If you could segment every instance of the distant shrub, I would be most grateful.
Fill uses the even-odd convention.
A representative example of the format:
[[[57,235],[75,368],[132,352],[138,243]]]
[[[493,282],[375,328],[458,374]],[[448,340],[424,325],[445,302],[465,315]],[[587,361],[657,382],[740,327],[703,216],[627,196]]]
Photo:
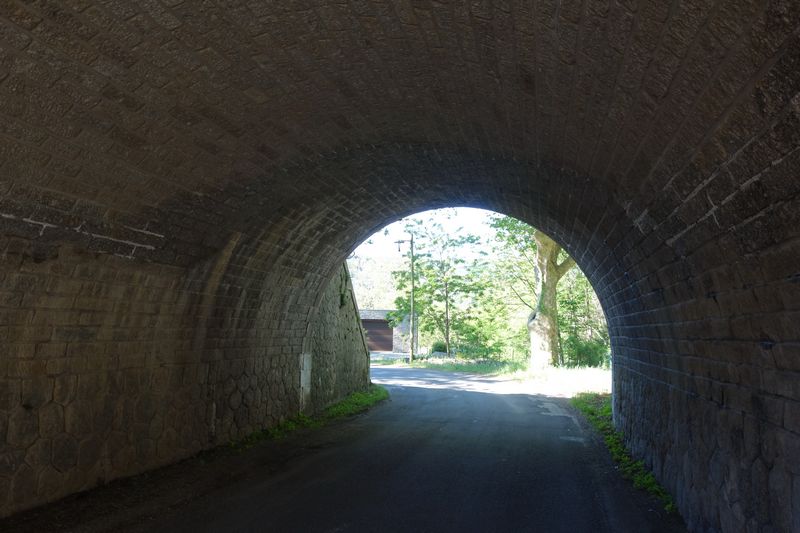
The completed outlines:
[[[432,343],[431,348],[431,353],[437,352],[441,352],[443,353],[447,351],[447,346],[445,342],[437,340]]]
[[[588,366],[595,367],[608,367],[610,362],[608,344],[602,339],[592,339],[586,340],[574,335],[569,335],[562,339],[562,348],[564,359],[564,365],[568,367]]]

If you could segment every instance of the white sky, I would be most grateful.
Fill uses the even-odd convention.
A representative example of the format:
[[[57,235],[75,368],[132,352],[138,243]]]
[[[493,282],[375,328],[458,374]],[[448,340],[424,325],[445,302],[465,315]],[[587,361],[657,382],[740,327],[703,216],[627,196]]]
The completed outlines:
[[[444,227],[447,232],[455,235],[459,227],[463,228],[460,234],[471,234],[480,237],[485,244],[493,233],[488,224],[489,218],[494,212],[481,209],[461,207],[420,212],[393,223],[375,233],[354,250],[354,254],[362,258],[385,259],[391,259],[408,253],[408,243],[402,243],[400,253],[396,241],[410,238],[404,230],[405,222],[410,219],[419,219],[426,220],[432,216]]]

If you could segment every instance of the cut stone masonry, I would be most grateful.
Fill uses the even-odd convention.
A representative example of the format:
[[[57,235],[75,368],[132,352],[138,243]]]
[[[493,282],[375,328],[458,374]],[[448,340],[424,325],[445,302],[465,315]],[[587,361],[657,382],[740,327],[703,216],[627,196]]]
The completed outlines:
[[[165,464],[280,421],[307,406],[320,407],[367,379],[350,310],[325,295],[347,283],[340,266],[355,246],[377,229],[410,213],[445,206],[478,206],[520,218],[549,234],[573,256],[597,291],[608,321],[614,357],[615,422],[631,446],[672,493],[691,531],[799,531],[800,527],[800,148],[800,3],[792,0],[699,2],[694,0],[477,2],[456,1],[246,2],[9,0],[0,4],[0,383],[0,514],[6,514],[123,476]]]

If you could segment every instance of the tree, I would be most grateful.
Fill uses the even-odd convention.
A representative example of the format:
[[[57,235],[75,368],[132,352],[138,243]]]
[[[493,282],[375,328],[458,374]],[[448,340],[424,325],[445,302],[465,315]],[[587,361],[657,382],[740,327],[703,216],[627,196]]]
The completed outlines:
[[[578,269],[572,269],[560,280],[557,293],[563,364],[567,366],[606,366],[610,364],[609,339],[603,312],[599,302],[586,276]]]
[[[346,260],[350,271],[353,287],[359,309],[388,309],[392,307],[397,296],[397,292],[391,277],[391,272],[402,267],[404,262],[401,256],[391,256],[378,259],[372,258],[364,258],[354,253]]]
[[[466,259],[466,248],[478,243],[479,239],[473,235],[454,235],[447,232],[439,222],[432,218],[426,220],[412,219],[407,222],[405,228],[407,232],[414,235],[417,252],[415,258],[415,283],[414,306],[420,332],[441,336],[444,341],[448,355],[453,352],[453,333],[460,334],[465,323],[465,303],[480,292],[479,278],[473,273],[479,263],[477,255],[470,260]],[[397,288],[402,294],[395,301],[396,312],[390,316],[396,324],[410,314],[410,270],[403,269],[393,272]]]
[[[486,357],[516,360],[527,357],[533,365],[598,366],[608,362],[608,335],[602,310],[589,282],[559,245],[543,233],[516,219],[495,215],[489,223],[495,234],[486,240],[494,243],[490,257],[480,247],[479,238],[451,227],[439,211],[430,213],[426,219],[416,218],[406,221],[404,229],[414,235],[417,249],[415,264],[415,310],[421,342],[441,341],[446,352],[464,357]],[[396,311],[392,316],[396,324],[409,314],[410,270],[407,263],[393,273],[397,290]],[[448,233],[442,223],[451,229]]]
[[[500,252],[504,257],[500,268],[512,294],[530,310],[527,321],[530,346],[530,359],[532,367],[542,367],[551,364],[555,365],[563,363],[560,344],[557,290],[558,281],[575,265],[574,260],[562,251],[561,247],[547,235],[516,219],[499,215],[493,219],[491,225],[496,231],[496,238],[502,246]]]
[[[536,253],[537,268],[539,273],[539,295],[537,304],[530,314],[527,324],[530,336],[531,352],[531,365],[539,367],[545,366],[549,363],[561,365],[563,361],[560,343],[557,291],[558,282],[575,264],[574,260],[568,256],[559,262],[559,256],[562,250],[560,246],[548,236],[539,231],[535,231],[533,235],[537,248]]]

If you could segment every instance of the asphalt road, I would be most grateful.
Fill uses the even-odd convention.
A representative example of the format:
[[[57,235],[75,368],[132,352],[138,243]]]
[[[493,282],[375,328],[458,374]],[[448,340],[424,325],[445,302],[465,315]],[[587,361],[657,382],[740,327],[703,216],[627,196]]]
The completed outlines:
[[[218,471],[213,485],[200,479],[214,469],[171,475],[182,480],[178,489],[168,483],[147,488],[153,495],[106,497],[97,502],[83,501],[83,510],[62,509],[51,516],[71,517],[64,529],[72,531],[265,532],[528,532],[662,532],[685,531],[678,517],[666,515],[655,502],[620,478],[599,440],[561,399],[524,393],[519,383],[416,369],[373,368],[373,381],[386,385],[392,398],[363,415],[287,439],[277,450],[253,451],[252,458],[238,458],[227,468],[240,474],[225,477]],[[120,511],[92,520],[90,510],[115,504]],[[73,516],[78,511],[88,518],[77,523]],[[42,527],[42,518],[26,526]]]

